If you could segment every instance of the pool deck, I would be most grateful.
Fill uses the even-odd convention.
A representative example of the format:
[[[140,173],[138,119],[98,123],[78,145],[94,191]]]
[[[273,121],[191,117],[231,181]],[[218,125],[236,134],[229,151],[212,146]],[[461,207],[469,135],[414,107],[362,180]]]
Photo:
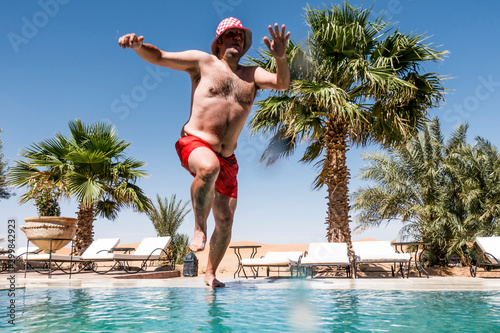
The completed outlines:
[[[397,278],[360,278],[356,279],[346,278],[318,278],[312,279],[282,278],[263,278],[251,279],[239,278],[235,279],[229,278],[221,278],[228,288],[286,289],[294,288],[313,289],[330,289],[347,290],[351,289],[366,290],[396,290],[419,291],[500,291],[500,278],[444,277],[434,277],[426,278],[416,277],[407,279]],[[10,289],[11,276],[15,276],[15,288],[40,288],[44,289],[51,288],[146,288],[155,287],[208,288],[203,282],[203,277],[140,278],[132,279],[115,278],[123,275],[112,274],[108,275],[101,275],[93,273],[81,273],[72,275],[70,280],[68,275],[55,274],[49,280],[48,276],[32,272],[28,273],[25,279],[23,273],[11,274],[2,272],[0,282],[0,290]]]

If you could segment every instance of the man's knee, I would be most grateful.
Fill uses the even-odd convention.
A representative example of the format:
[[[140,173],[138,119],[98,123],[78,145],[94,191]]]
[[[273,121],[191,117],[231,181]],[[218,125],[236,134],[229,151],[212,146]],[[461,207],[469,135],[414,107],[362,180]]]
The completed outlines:
[[[199,177],[207,181],[216,179],[219,173],[220,169],[220,164],[218,159],[214,152],[207,148],[201,147],[192,152],[189,158],[188,162],[190,170],[194,173]]]
[[[231,232],[232,227],[233,223],[233,216],[229,214],[225,215],[219,215],[215,217],[215,221],[218,228],[225,232]]]
[[[205,161],[198,163],[198,164],[196,168],[196,175],[201,178],[207,181],[216,179],[220,171],[220,164],[216,161]]]

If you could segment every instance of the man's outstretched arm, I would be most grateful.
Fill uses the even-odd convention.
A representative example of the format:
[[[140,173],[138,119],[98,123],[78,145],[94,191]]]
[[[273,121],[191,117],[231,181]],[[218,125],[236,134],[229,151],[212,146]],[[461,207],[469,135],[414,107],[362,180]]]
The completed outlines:
[[[139,37],[135,34],[128,34],[119,38],[118,42],[121,47],[133,49],[141,58],[150,63],[157,65],[166,67],[177,70],[189,72],[198,69],[200,60],[205,57],[209,57],[209,55],[203,52],[194,50],[179,52],[169,52],[163,51],[151,44],[143,43],[144,37],[139,35]]]
[[[280,31],[277,22],[274,27],[274,29],[269,25],[269,30],[272,40],[267,37],[264,37],[264,42],[269,49],[270,53],[276,58],[276,74],[270,73],[260,67],[255,70],[255,82],[260,89],[273,89],[282,91],[288,89],[290,85],[290,72],[286,56],[286,48],[288,39],[291,32],[285,33],[285,25],[282,25],[281,33]]]

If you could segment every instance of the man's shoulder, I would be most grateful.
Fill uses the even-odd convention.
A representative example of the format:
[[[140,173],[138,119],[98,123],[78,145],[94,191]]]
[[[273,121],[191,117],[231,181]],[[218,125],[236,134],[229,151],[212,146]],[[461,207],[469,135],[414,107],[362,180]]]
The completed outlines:
[[[202,63],[208,64],[217,62],[219,59],[215,56],[206,52],[199,50],[191,50],[187,52],[192,52],[193,57],[197,58],[201,64]]]
[[[196,58],[202,59],[207,58],[211,58],[212,56],[212,55],[200,50],[193,49],[191,50],[187,50],[182,53],[184,53]]]
[[[249,73],[252,72],[252,73],[256,71],[255,70],[259,68],[258,66],[250,65],[239,65],[239,68],[244,71]]]

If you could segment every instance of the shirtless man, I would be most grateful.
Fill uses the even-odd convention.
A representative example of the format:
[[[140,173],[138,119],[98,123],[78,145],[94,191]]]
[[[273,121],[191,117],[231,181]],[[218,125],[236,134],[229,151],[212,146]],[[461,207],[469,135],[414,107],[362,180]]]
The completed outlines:
[[[175,145],[182,164],[194,177],[191,187],[191,196],[195,221],[194,236],[190,244],[191,251],[199,251],[204,249],[206,241],[207,219],[211,209],[215,220],[215,227],[211,238],[206,272],[204,280],[207,285],[213,287],[224,287],[224,284],[216,279],[216,271],[229,245],[237,199],[237,184],[236,177],[238,166],[234,154],[239,136],[251,109],[257,89],[266,89],[285,90],[289,88],[290,74],[286,56],[286,46],[290,33],[285,33],[285,25],[279,30],[278,24],[269,28],[271,39],[265,37],[264,42],[276,60],[276,75],[259,67],[239,65],[239,60],[251,46],[252,34],[250,30],[243,27],[240,21],[234,18],[227,18],[220,23],[216,32],[216,37],[211,45],[212,55],[201,51],[191,50],[180,52],[165,52],[150,44],[143,43],[144,37],[129,33],[119,38],[119,45],[123,48],[131,48],[143,59],[153,64],[187,72],[191,78],[192,88],[190,118],[182,128],[181,137]]]

